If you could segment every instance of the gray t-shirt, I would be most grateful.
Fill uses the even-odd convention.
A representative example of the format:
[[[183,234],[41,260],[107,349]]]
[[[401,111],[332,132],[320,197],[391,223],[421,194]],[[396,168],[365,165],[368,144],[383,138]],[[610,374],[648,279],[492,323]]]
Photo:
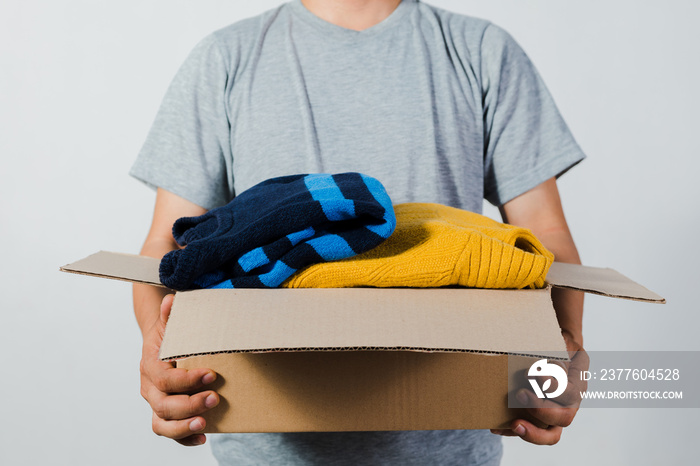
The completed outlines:
[[[149,185],[163,188],[208,209],[228,203],[236,194],[270,177],[301,173],[357,171],[374,177],[383,183],[394,202],[436,202],[481,213],[483,197],[498,206],[572,167],[584,157],[563,121],[541,79],[523,51],[505,31],[485,21],[444,11],[412,0],[404,0],[388,18],[376,26],[360,32],[345,29],[319,19],[296,0],[253,18],[241,21],[211,34],[196,46],[174,78],[131,174]],[[500,459],[500,439],[484,431],[441,431],[338,434],[248,434],[213,437],[214,451],[222,464],[489,464]]]

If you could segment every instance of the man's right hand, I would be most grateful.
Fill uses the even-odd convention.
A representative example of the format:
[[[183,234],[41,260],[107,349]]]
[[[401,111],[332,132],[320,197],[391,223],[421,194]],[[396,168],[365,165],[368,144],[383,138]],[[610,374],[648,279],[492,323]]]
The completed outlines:
[[[219,404],[219,396],[215,391],[201,389],[216,380],[216,373],[206,368],[187,370],[175,367],[173,363],[161,361],[159,357],[159,351],[163,337],[166,323],[170,314],[174,295],[166,295],[161,304],[160,316],[149,330],[144,331],[142,357],[140,365],[141,379],[141,394],[150,405],[153,411],[152,429],[156,434],[174,439],[179,443],[186,446],[203,445],[207,439],[201,432],[205,427],[207,421],[200,415]]]

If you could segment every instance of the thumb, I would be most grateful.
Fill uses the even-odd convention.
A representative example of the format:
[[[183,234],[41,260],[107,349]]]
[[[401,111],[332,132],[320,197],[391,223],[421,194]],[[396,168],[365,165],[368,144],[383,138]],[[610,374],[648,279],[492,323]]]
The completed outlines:
[[[169,318],[174,298],[174,294],[167,294],[163,299],[161,303],[160,312],[160,323],[164,328]]]

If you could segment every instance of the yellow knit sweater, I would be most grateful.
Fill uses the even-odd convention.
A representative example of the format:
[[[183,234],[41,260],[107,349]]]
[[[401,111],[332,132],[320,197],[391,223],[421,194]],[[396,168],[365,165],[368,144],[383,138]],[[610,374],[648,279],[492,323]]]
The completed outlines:
[[[378,287],[438,287],[452,285],[481,288],[542,288],[554,255],[546,249],[529,230],[497,222],[478,214],[438,204],[417,203],[395,205],[397,225],[393,234],[376,248],[354,257],[338,261],[315,264],[298,272],[283,283],[282,287],[295,288]]]

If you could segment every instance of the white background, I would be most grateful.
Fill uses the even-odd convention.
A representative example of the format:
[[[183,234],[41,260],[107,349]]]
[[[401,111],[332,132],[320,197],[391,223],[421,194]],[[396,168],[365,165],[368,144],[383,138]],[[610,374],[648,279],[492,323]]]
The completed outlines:
[[[0,236],[2,240],[0,349],[4,359],[1,381],[0,464],[135,464],[214,464],[207,447],[188,449],[150,433],[150,411],[139,395],[140,336],[131,309],[129,285],[58,273],[58,267],[101,249],[137,253],[150,221],[154,194],[127,175],[169,82],[191,47],[210,31],[276,6],[279,1],[169,0],[148,1],[4,0],[0,5]],[[615,268],[668,298],[665,306],[594,297],[586,298],[585,335],[588,350],[699,350],[696,336],[700,325],[697,307],[699,206],[700,62],[698,58],[700,4],[691,0],[621,1],[506,0],[460,1],[433,0],[433,5],[489,19],[509,30],[527,51],[543,75],[564,116],[589,158],[559,181],[566,213],[585,264]],[[507,438],[503,465],[608,464],[623,465],[688,464],[696,459],[697,410],[583,410],[555,448],[535,447]]]

